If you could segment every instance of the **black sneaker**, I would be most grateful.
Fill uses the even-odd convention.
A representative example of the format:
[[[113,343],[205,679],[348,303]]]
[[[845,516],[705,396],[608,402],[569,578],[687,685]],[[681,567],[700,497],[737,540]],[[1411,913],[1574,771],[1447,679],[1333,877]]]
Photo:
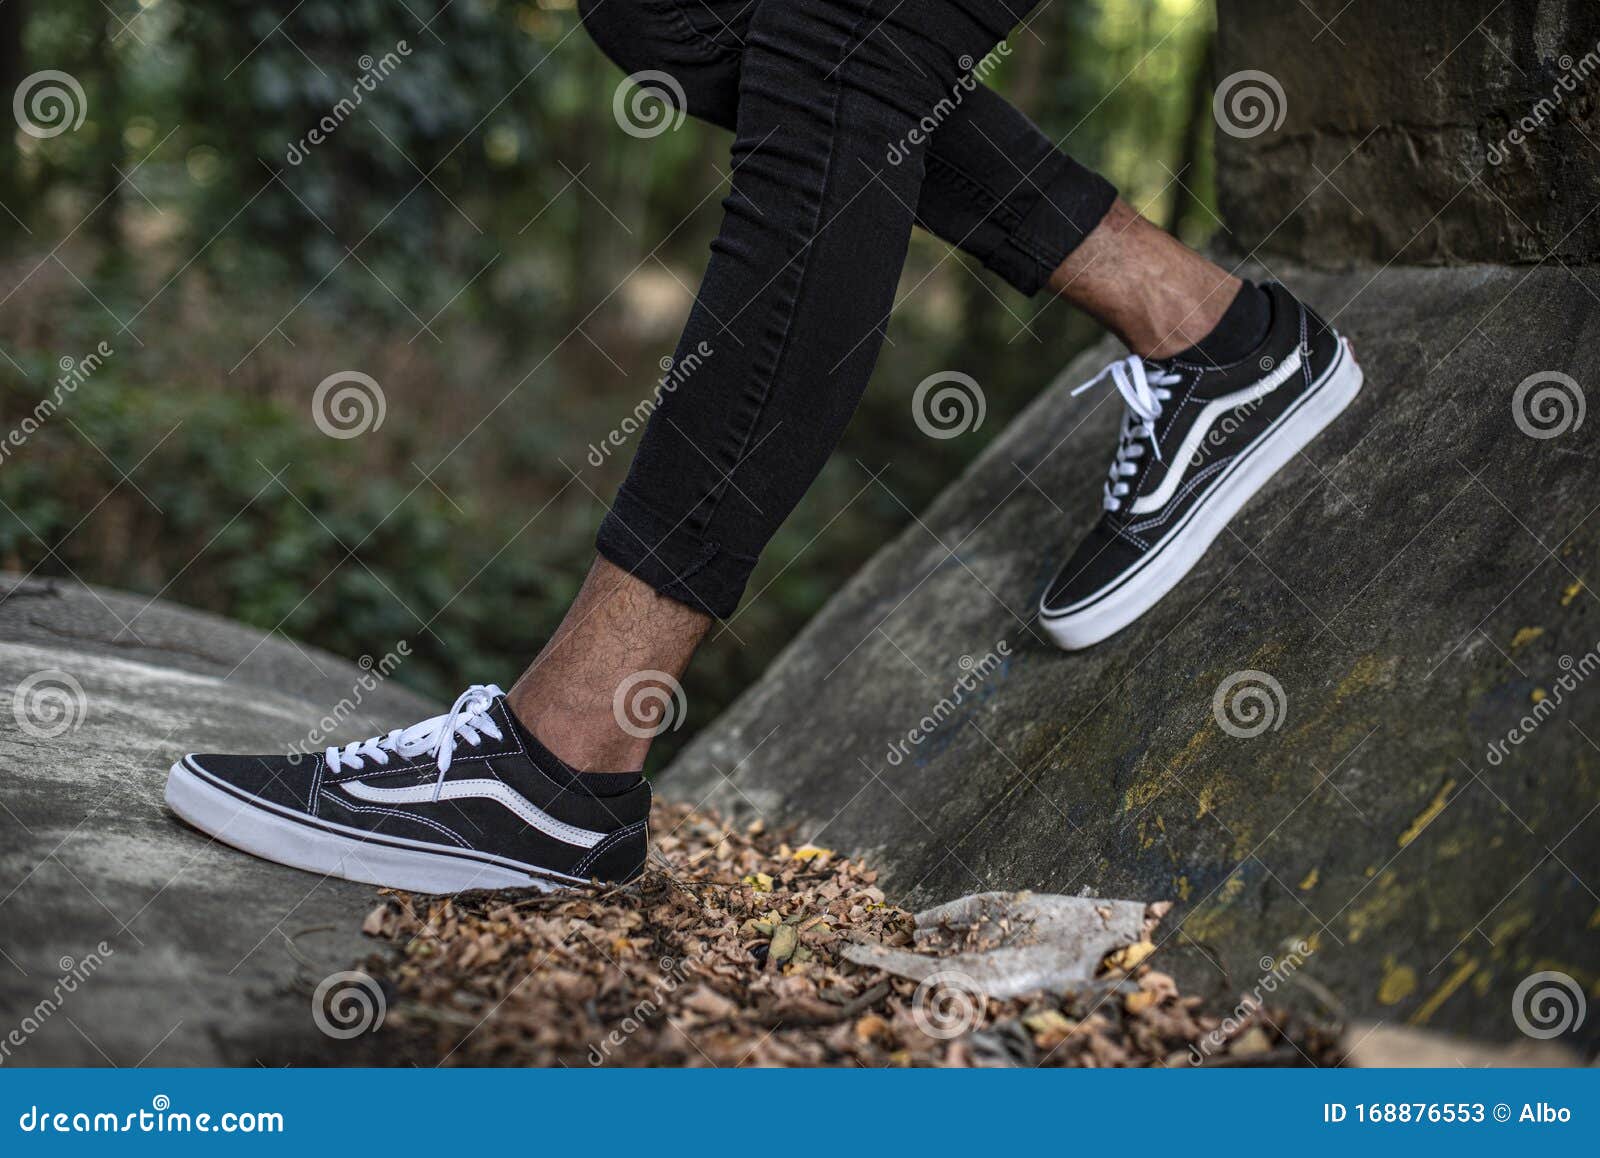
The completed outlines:
[[[1203,366],[1176,360],[1144,360],[1134,355],[1114,363],[1075,394],[1110,376],[1127,404],[1119,445],[1104,492],[1102,518],[1058,573],[1041,600],[1040,620],[1053,639],[1066,650],[1089,647],[1128,625],[1162,598],[1193,566],[1242,505],[1354,400],[1364,380],[1347,342],[1278,283],[1266,283],[1273,319],[1262,345],[1245,360],[1225,366]]]
[[[264,756],[187,755],[170,769],[165,798],[178,817],[227,844],[272,861],[317,873],[409,891],[436,893],[511,887],[550,889],[596,878],[622,883],[643,870],[651,789],[642,778],[613,795],[595,795],[576,785],[572,774],[515,721],[499,687],[478,685],[461,694],[449,713],[382,736],[308,755]]]

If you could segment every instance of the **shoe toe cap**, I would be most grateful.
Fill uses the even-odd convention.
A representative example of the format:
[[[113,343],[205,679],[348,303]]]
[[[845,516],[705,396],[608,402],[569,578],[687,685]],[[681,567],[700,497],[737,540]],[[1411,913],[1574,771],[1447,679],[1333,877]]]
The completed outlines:
[[[1137,562],[1141,554],[1140,549],[1103,520],[1087,536],[1057,573],[1041,602],[1041,608],[1047,614],[1061,614],[1090,599],[1103,590]]]
[[[185,756],[182,762],[188,768],[243,794],[263,800],[301,810],[309,808],[307,798],[321,765],[321,755],[237,755],[206,753],[193,753]]]

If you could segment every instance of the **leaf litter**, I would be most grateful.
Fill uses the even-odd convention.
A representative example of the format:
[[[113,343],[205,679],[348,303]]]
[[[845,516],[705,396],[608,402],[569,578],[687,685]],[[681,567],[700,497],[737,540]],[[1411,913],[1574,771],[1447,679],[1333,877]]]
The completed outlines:
[[[1146,1066],[1335,1063],[1334,1030],[1251,1002],[1215,1015],[1149,964],[1156,929],[1171,903],[1148,905],[1133,937],[1121,936],[1092,977],[1036,968],[1050,953],[1051,923],[1016,905],[1029,895],[982,894],[916,916],[888,902],[869,864],[824,848],[792,845],[759,823],[733,829],[712,811],[656,802],[652,861],[640,878],[621,888],[593,884],[551,894],[507,890],[433,898],[388,891],[363,924],[363,932],[386,943],[366,964],[391,997],[384,1032],[399,1053],[451,1065],[898,1066]],[[984,970],[1019,954],[1047,985],[1015,996]],[[908,978],[906,958],[932,956],[938,970],[913,962]],[[1102,906],[1108,923],[1120,902],[1083,902]]]

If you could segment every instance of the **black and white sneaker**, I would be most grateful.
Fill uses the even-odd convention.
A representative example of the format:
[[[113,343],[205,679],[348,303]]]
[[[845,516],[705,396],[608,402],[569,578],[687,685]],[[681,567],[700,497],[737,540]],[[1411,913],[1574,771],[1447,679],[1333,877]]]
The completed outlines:
[[[476,684],[460,696],[449,713],[385,735],[307,755],[269,756],[188,755],[171,767],[165,798],[176,815],[216,839],[263,858],[312,872],[411,891],[433,893],[513,887],[545,889],[597,879],[621,882],[636,876],[645,865],[650,788],[638,778],[612,795],[596,795],[515,720],[499,687]]]
[[[1063,649],[1082,649],[1103,640],[1140,617],[1184,577],[1243,504],[1352,402],[1364,380],[1347,341],[1276,282],[1264,285],[1272,304],[1272,321],[1262,345],[1245,360],[1221,367],[1131,356],[1112,364],[1074,394],[1110,377],[1127,404],[1119,444],[1104,491],[1102,518],[1057,574],[1040,602],[1040,622]]]

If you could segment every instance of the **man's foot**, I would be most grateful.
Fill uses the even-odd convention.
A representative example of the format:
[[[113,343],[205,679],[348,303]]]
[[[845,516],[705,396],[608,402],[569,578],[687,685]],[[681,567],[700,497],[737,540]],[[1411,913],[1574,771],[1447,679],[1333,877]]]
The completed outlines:
[[[1219,367],[1133,356],[1114,363],[1074,394],[1110,375],[1127,405],[1118,448],[1105,489],[1102,518],[1055,577],[1040,603],[1040,621],[1056,642],[1067,650],[1084,648],[1105,639],[1147,611],[1187,573],[1242,505],[1355,398],[1363,378],[1346,341],[1278,283],[1267,283],[1273,315],[1268,334],[1258,349],[1239,362]]]
[[[572,774],[515,721],[498,686],[469,687],[448,713],[382,736],[309,755],[271,756],[187,755],[170,770],[165,799],[179,817],[223,842],[269,860],[326,875],[417,892],[438,893],[510,887],[554,888],[595,878],[621,882],[638,875],[646,858],[650,788],[638,778],[611,795],[595,795],[588,778]]]

